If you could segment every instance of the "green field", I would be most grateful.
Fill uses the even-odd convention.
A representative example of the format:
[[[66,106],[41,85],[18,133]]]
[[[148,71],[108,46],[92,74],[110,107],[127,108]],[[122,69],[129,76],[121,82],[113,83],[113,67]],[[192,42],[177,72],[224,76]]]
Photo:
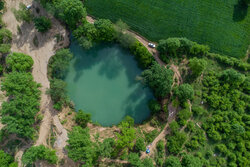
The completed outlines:
[[[186,37],[191,40],[198,42],[202,44],[206,44],[210,46],[212,51],[223,54],[241,58],[246,54],[246,51],[250,42],[250,9],[238,4],[238,0],[85,0],[85,5],[87,8],[88,13],[98,18],[108,18],[114,22],[121,18],[125,22],[134,30],[151,40],[156,41],[164,38],[173,37]]]

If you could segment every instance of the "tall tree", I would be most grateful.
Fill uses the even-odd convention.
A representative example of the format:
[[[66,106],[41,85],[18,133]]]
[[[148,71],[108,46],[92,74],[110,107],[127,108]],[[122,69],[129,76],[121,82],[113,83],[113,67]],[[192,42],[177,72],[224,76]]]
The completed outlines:
[[[194,93],[193,87],[189,84],[183,84],[179,86],[175,91],[175,93],[178,98],[181,102],[184,102],[189,99],[189,100],[193,99]]]
[[[163,98],[167,96],[170,93],[172,84],[173,82],[173,71],[162,66],[156,63],[152,63],[154,64],[148,69],[144,71],[143,70],[142,76],[145,83],[147,85],[152,89],[156,97]]]
[[[97,39],[101,41],[113,41],[114,39],[114,32],[115,34],[114,26],[110,20],[106,19],[100,19],[96,21],[95,22],[94,24],[97,30],[98,36],[98,38]]]

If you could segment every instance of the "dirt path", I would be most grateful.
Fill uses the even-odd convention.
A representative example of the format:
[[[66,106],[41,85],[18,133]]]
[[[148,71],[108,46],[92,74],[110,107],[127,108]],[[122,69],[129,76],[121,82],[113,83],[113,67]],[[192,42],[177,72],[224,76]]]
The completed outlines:
[[[50,97],[51,96],[46,95],[46,91],[49,87],[49,81],[47,77],[47,65],[50,57],[54,55],[55,49],[56,47],[59,48],[58,44],[55,39],[55,34],[61,34],[64,38],[64,40],[60,46],[61,47],[67,46],[69,43],[68,35],[65,29],[57,20],[50,16],[48,16],[45,10],[41,8],[39,4],[34,1],[30,0],[22,0],[18,1],[14,0],[7,0],[6,2],[7,10],[3,16],[3,20],[6,24],[8,29],[12,32],[13,36],[13,40],[11,48],[12,52],[21,52],[29,55],[33,58],[34,62],[32,73],[34,80],[42,85],[41,89],[42,93],[41,98],[40,112],[42,113],[44,117],[41,124],[38,136],[39,136],[34,145],[47,145],[47,139],[50,129],[52,122],[52,117],[58,117],[55,115],[53,115],[52,103]],[[52,28],[49,32],[42,34],[36,31],[33,23],[18,23],[15,18],[14,14],[12,13],[11,9],[14,8],[18,9],[20,1],[26,5],[31,4],[36,7],[39,7],[40,9],[39,15],[45,15],[51,18],[52,22]],[[21,149],[17,154],[19,160],[22,155],[22,151],[25,149]],[[35,46],[33,41],[36,37],[39,45]],[[17,26],[20,26],[21,33],[17,31]],[[33,7],[32,11],[36,15],[38,15]]]

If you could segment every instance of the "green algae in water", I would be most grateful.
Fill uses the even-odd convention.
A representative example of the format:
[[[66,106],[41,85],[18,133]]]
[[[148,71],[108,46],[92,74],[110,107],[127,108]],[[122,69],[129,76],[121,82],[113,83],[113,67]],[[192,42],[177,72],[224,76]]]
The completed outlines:
[[[89,50],[85,50],[80,47],[77,42],[72,42],[70,46],[71,51],[74,55],[74,57],[70,63],[69,70],[66,76],[65,81],[67,84],[68,95],[74,103],[77,110],[81,109],[90,114],[93,122],[97,122],[104,126],[109,126],[118,124],[127,115],[128,115],[134,118],[136,123],[140,123],[151,115],[147,105],[148,100],[153,98],[151,91],[140,83],[136,78],[141,74],[142,70],[138,68],[133,56],[127,51],[123,49],[118,45],[114,44],[100,44]]]

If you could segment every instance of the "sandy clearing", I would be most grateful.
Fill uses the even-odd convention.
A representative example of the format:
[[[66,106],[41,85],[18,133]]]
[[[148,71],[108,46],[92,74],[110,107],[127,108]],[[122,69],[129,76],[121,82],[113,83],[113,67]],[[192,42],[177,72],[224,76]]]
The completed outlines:
[[[43,145],[47,146],[47,139],[50,129],[52,123],[52,119],[58,119],[58,117],[53,110],[52,106],[52,102],[50,98],[46,93],[46,91],[49,87],[49,81],[47,77],[47,65],[50,57],[54,55],[56,47],[57,48],[68,46],[69,42],[68,34],[64,27],[55,19],[53,17],[48,15],[44,9],[42,9],[40,5],[34,1],[30,0],[23,0],[19,1],[13,0],[6,1],[7,10],[3,16],[3,20],[6,24],[7,28],[12,32],[13,36],[11,52],[21,52],[29,55],[33,58],[34,62],[32,73],[34,80],[42,85],[41,90],[42,93],[41,98],[40,112],[44,115],[44,117],[40,126],[39,136],[34,145]],[[22,2],[26,5],[31,4],[35,7],[41,8],[39,14],[36,13],[34,7],[32,10],[35,15],[44,15],[49,17],[52,21],[52,29],[48,32],[43,34],[36,31],[33,23],[21,23],[17,22],[14,15],[11,10],[13,8],[19,9],[19,2]],[[56,34],[61,34],[64,38],[60,45],[56,42],[55,37]],[[20,166],[20,159],[25,148],[29,148],[26,146],[17,152],[16,157],[18,160]],[[33,40],[36,36],[39,42],[37,48],[34,44]],[[21,34],[17,32],[17,26],[20,26]],[[59,140],[66,140],[65,135],[64,138]]]

